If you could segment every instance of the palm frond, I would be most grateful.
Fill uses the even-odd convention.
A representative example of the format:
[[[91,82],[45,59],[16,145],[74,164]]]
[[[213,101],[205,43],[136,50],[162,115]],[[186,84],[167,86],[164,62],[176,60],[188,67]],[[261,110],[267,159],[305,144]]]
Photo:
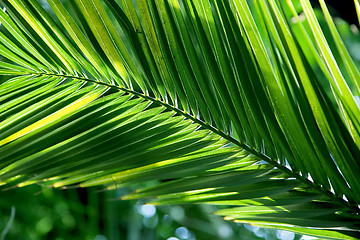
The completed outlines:
[[[3,7],[1,12],[0,53],[4,59],[0,64],[0,72],[3,77],[0,87],[0,139],[1,179],[3,184],[21,186],[44,181],[53,187],[105,185],[109,189],[155,180],[167,180],[123,197],[123,199],[145,198],[157,204],[199,203],[232,206],[215,212],[227,219],[331,238],[357,239],[359,228],[360,181],[358,177],[360,153],[360,109],[354,98],[359,95],[359,70],[344,46],[324,2],[319,1],[337,49],[331,49],[309,2],[301,0],[301,7],[307,21],[306,26],[301,22],[291,1],[286,4],[277,0],[257,1],[250,8],[246,0],[221,1],[205,0],[134,1],[130,0],[81,0],[71,1],[49,0],[44,7],[37,0],[0,0]],[[341,54],[340,60],[334,57],[333,50]]]

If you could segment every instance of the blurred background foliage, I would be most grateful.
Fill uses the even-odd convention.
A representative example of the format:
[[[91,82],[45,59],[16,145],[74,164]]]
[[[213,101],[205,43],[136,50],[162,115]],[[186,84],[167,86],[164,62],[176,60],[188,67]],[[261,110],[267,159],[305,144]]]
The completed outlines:
[[[19,240],[36,240],[44,239],[65,240],[69,239],[102,240],[124,239],[129,240],[154,240],[158,239],[175,240],[195,240],[218,239],[230,240],[263,239],[308,239],[308,238],[284,231],[279,231],[272,229],[267,229],[225,221],[221,217],[210,214],[216,207],[205,205],[165,206],[157,207],[133,201],[119,201],[115,200],[130,189],[120,189],[113,191],[103,191],[94,188],[82,189],[67,189],[63,190],[51,189],[34,185],[18,189],[11,189],[3,192],[0,201],[0,226],[4,229],[8,222],[11,214],[11,207],[15,206],[15,217],[4,239]]]
[[[254,226],[225,221],[218,216],[210,214],[216,208],[205,205],[169,206],[156,207],[138,202],[116,200],[121,196],[128,192],[132,189],[118,189],[114,191],[102,191],[102,189],[73,189],[57,190],[45,188],[37,185],[22,188],[10,189],[1,192],[0,205],[0,239],[25,240],[50,239],[59,240],[75,239],[96,240],[111,240],[115,239],[138,240],[154,240],[158,239],[177,240],[193,240],[222,239],[226,240],[257,239],[283,239],[287,240],[308,239],[313,239],[312,237],[297,235],[291,232],[259,228]],[[360,67],[360,36],[358,27],[340,18],[336,17],[335,22],[344,42],[358,67]],[[325,34],[328,38],[330,47],[335,48],[324,18],[320,9],[316,9],[316,14]],[[340,16],[335,9],[330,7],[334,16]],[[334,51],[336,59],[340,57],[338,52]],[[14,219],[9,221],[11,214]],[[356,99],[360,105],[360,99]],[[292,0],[295,4],[297,0]]]

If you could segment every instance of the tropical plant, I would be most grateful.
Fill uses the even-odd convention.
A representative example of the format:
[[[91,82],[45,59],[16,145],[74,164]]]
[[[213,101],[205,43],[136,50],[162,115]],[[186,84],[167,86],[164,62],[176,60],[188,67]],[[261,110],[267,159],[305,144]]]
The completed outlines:
[[[358,67],[345,47],[323,0],[319,0],[328,26],[320,26],[309,1],[254,0],[250,8],[246,0],[219,1],[215,0],[169,0],[165,1],[125,0],[78,0],[72,1],[0,0],[3,9],[0,13],[1,28],[0,37],[0,72],[2,76],[0,88],[0,172],[3,185],[20,187],[41,182],[55,188],[74,186],[86,187],[104,185],[108,190],[128,186],[137,186],[138,190],[121,199],[145,199],[153,204],[203,204],[224,205],[215,213],[227,219],[272,228],[278,228],[326,238],[355,239],[359,237],[360,169],[360,109],[356,100],[359,96],[360,87]],[[323,32],[324,27],[328,29],[335,44],[331,48]],[[142,187],[144,182],[149,182],[152,186]],[[355,0],[355,4],[359,10],[359,1]]]

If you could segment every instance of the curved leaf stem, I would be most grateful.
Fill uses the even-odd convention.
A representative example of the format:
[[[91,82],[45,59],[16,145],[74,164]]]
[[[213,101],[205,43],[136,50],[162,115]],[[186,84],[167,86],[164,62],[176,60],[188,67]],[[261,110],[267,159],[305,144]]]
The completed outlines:
[[[321,186],[315,183],[286,167],[282,165],[277,161],[264,154],[248,145],[234,138],[228,134],[205,122],[195,117],[188,113],[169,104],[160,100],[136,91],[122,87],[112,85],[107,83],[101,82],[83,77],[69,75],[65,75],[50,73],[39,72],[30,74],[31,75],[55,76],[62,77],[71,78],[94,83],[112,88],[116,88],[117,89],[133,95],[150,101],[158,104],[172,111],[189,119],[203,127],[217,134],[232,143],[236,145],[257,157],[263,160],[269,164],[280,170],[291,178],[294,178],[316,191],[350,210],[354,215],[360,215],[360,210],[358,206],[351,205],[350,203],[341,198],[339,198],[333,193],[325,189]]]

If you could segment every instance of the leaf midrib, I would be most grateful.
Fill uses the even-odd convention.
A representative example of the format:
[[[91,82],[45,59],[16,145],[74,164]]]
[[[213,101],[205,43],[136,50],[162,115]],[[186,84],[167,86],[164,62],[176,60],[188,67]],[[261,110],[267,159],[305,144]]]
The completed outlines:
[[[106,86],[110,88],[120,90],[146,100],[159,104],[167,109],[172,111],[189,119],[198,124],[202,127],[208,130],[217,134],[232,143],[257,157],[283,172],[289,176],[289,178],[294,178],[312,189],[323,195],[327,197],[333,201],[340,204],[354,213],[360,214],[360,209],[341,198],[336,197],[336,195],[297,173],[286,167],[282,165],[275,160],[253,148],[245,143],[239,141],[234,138],[228,134],[205,122],[180,109],[158,99],[133,90],[126,88],[109,84],[91,79],[83,77],[70,75],[51,73],[38,72],[36,73],[26,74],[28,75],[39,76],[55,76],[59,77],[76,79],[101,85]]]

